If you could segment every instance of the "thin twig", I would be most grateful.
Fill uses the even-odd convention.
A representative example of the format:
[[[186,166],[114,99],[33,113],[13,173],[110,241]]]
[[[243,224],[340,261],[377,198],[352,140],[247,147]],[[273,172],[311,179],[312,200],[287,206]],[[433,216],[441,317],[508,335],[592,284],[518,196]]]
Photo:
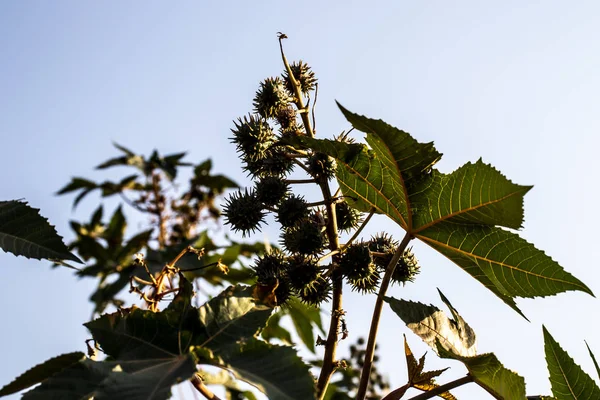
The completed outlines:
[[[388,265],[380,287],[374,308],[366,350],[364,358],[364,363],[361,375],[359,387],[356,400],[364,400],[368,386],[372,368],[376,339],[384,300],[383,299],[389,286],[392,275],[398,262],[402,256],[406,248],[412,237],[409,233],[406,233],[396,252]]]
[[[159,235],[158,236],[159,248],[163,249],[166,247],[167,241],[166,220],[163,214],[164,212],[164,203],[160,201],[161,194],[160,191],[160,175],[156,173],[152,175],[152,188],[154,199],[154,214],[157,216],[158,220]]]
[[[315,83],[315,96],[314,101],[312,105],[312,111],[311,109],[313,127],[313,131],[315,134],[316,136],[316,126],[315,109],[318,96],[318,83],[319,82]]]
[[[342,249],[345,249],[351,245],[353,241],[357,239],[360,234],[370,220],[374,214],[374,210],[372,208],[372,210],[368,215],[363,221],[360,227],[355,231],[353,235],[342,247]]]
[[[316,180],[314,179],[288,179],[287,178],[286,183],[291,184],[303,184],[316,183]]]
[[[284,65],[292,83],[294,89],[294,93],[296,97],[296,104],[303,122],[306,132],[310,137],[314,137],[314,133],[311,124],[310,120],[303,98],[299,82],[298,82],[293,73],[285,55],[283,48],[282,40],[288,37],[284,34],[279,34],[279,41],[282,59]]]
[[[124,200],[126,204],[127,204],[133,208],[141,212],[147,213],[148,211],[147,209],[143,208],[127,197],[123,192],[119,192],[120,197]]]
[[[207,399],[210,400],[222,400],[217,396],[205,386],[201,378],[196,374],[190,379],[190,381],[195,389]]]

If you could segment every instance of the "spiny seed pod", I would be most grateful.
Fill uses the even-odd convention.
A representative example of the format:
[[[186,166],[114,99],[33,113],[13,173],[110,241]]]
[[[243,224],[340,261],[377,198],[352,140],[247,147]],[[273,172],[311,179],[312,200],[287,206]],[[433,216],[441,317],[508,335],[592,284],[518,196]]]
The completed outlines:
[[[258,156],[252,157],[243,156],[243,160],[245,164],[244,168],[252,177],[260,177],[268,175],[281,176],[287,175],[293,168],[293,163],[292,159],[288,157],[284,148],[280,146],[272,146]]]
[[[362,276],[353,278],[347,277],[347,281],[351,286],[353,290],[358,291],[362,293],[371,293],[375,291],[379,283],[380,277],[380,272],[374,264],[370,264],[366,269],[362,271]]]
[[[368,243],[369,248],[373,254],[373,258],[374,262],[377,266],[383,270],[387,267],[397,249],[398,242],[393,240],[388,234],[384,233],[379,233],[371,238],[371,239]]]
[[[278,77],[273,78],[268,78],[261,82],[260,87],[256,93],[253,104],[257,113],[265,118],[275,118],[278,110],[287,106],[291,99],[291,95],[285,87],[283,81]]]
[[[374,266],[372,263],[373,261],[368,245],[365,243],[359,243],[348,246],[340,260],[339,265],[344,276],[353,281],[369,277]]]
[[[285,196],[289,190],[289,186],[285,180],[277,176],[263,176],[256,184],[256,195],[258,200],[266,206],[273,206],[278,204]]]
[[[272,278],[279,278],[285,275],[287,270],[287,266],[283,255],[280,251],[276,250],[258,258],[252,268],[259,282],[265,282]]]
[[[302,289],[297,292],[297,294],[301,301],[307,304],[318,307],[322,303],[330,299],[332,290],[332,282],[327,278],[322,277],[318,277],[314,282],[306,286]]]
[[[311,69],[307,64],[300,60],[299,62],[294,62],[289,66],[296,80],[300,85],[300,89],[303,94],[307,94],[311,91],[315,89],[316,84],[317,80],[314,73]],[[294,87],[286,69],[283,75],[286,87],[290,93],[294,93]]]
[[[297,224],[301,220],[307,217],[309,213],[308,205],[304,198],[295,194],[291,194],[280,203],[278,208],[277,217],[278,222],[284,227],[291,227]]]
[[[297,118],[296,120],[297,113],[295,109],[291,106],[286,106],[288,107],[283,107],[277,110],[275,118],[280,127],[282,131],[286,131],[297,127]]]
[[[399,283],[413,282],[416,276],[420,271],[420,267],[416,258],[412,252],[412,249],[406,249],[403,254],[398,263],[393,273],[391,278],[392,282]]]
[[[335,207],[336,209],[336,218],[338,229],[343,231],[347,231],[358,228],[360,224],[361,220],[361,213],[357,210],[349,206],[347,202],[343,201],[343,202],[336,203]]]
[[[291,284],[294,289],[299,290],[312,283],[319,277],[319,266],[316,259],[312,257],[308,257],[301,255],[295,255],[287,259],[288,265],[287,273]]]
[[[244,192],[239,191],[231,195],[226,201],[224,209],[225,222],[230,225],[234,231],[241,231],[244,236],[255,231],[260,229],[260,225],[264,220],[265,213],[262,208],[262,204],[258,201],[254,192],[245,190]]]
[[[309,172],[314,178],[319,179],[323,179],[328,180],[335,176],[336,168],[337,165],[334,159],[330,157],[323,153],[316,152],[310,156],[307,161],[307,167]]]
[[[282,235],[282,245],[291,253],[297,253],[307,255],[315,255],[320,253],[325,247],[327,243],[325,235],[321,231],[320,226],[316,223],[307,219],[304,219],[294,226],[290,228],[286,228]]]
[[[253,160],[260,157],[272,144],[276,138],[269,124],[263,119],[251,115],[242,119],[238,119],[238,122],[234,122],[235,128],[231,130],[234,135],[231,141],[236,144],[237,151],[241,153],[246,157]]]

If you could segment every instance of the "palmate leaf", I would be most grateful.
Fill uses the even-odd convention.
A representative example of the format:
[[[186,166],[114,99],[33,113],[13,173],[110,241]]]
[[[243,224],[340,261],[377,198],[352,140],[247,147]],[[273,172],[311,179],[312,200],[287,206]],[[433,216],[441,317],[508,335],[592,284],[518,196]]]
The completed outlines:
[[[430,391],[440,386],[435,383],[434,378],[439,376],[449,368],[438,370],[423,372],[425,360],[425,353],[417,363],[417,361],[408,344],[405,336],[404,339],[405,354],[407,361],[409,385],[418,389],[425,391]],[[446,400],[457,400],[450,392],[444,392],[438,395],[438,396]]]
[[[439,294],[443,301],[451,311],[454,319],[448,318],[443,311],[434,306],[411,301],[401,300],[390,297],[383,298],[390,306],[395,313],[406,323],[408,328],[416,334],[437,353],[438,347],[435,343],[440,343],[442,347],[455,354],[467,357],[472,356],[476,354],[476,336],[473,330],[458,313],[443,294],[438,290]]]
[[[43,217],[39,213],[39,209],[35,209],[20,201],[0,201],[0,249],[18,256],[24,256],[28,258],[58,260],[67,260],[81,263],[81,260],[70,252],[52,225]]]
[[[525,297],[546,296],[570,290],[578,290],[593,294],[587,286],[567,272],[554,260],[514,233],[495,227],[460,224],[447,221],[420,232],[415,236],[460,266],[491,290],[513,308],[519,311],[511,298],[516,297]]]
[[[470,357],[464,357],[447,350],[438,342],[438,354],[443,358],[448,358],[458,360],[464,364],[476,383],[483,388],[495,398],[501,400],[522,400],[526,397],[525,390],[525,382],[523,378],[514,372],[504,367],[493,353],[488,353]]]
[[[517,229],[523,224],[523,197],[532,187],[514,184],[491,166],[479,161],[467,164],[450,174],[444,174],[431,168],[441,156],[430,143],[424,144],[416,142],[410,135],[383,122],[356,115],[340,106],[343,113],[356,129],[366,132],[366,140],[369,146],[301,137],[289,141],[329,155],[337,160],[337,178],[342,192],[352,206],[364,212],[374,211],[385,214],[405,229],[410,237],[422,240],[457,264],[519,313],[514,298],[552,295],[569,290],[577,290],[592,294],[589,288],[564,270],[548,256],[514,234],[503,230],[499,226]]]
[[[191,306],[193,291],[190,283],[180,274],[180,291],[166,310],[157,313],[136,309],[106,315],[86,325],[101,348],[117,362],[173,357],[188,354],[194,354],[197,362],[212,365],[230,370],[235,375],[264,391],[270,399],[300,400],[314,398],[314,384],[308,369],[291,347],[273,346],[256,339],[257,333],[266,323],[273,309],[256,304],[252,297],[252,288],[245,286],[230,287],[198,309]]]
[[[0,397],[15,393],[28,388],[41,382],[61,371],[76,364],[84,359],[85,355],[80,352],[73,352],[54,357],[30,369],[5,386],[0,389]]]
[[[411,190],[410,200],[413,206],[414,218],[413,225],[416,233],[443,221],[459,222],[490,225],[498,225],[516,229],[520,229],[523,221],[523,196],[533,187],[514,184],[493,167],[479,160],[475,163],[467,163],[450,174],[443,174],[434,170],[429,176],[416,184]]]
[[[545,353],[548,368],[550,375],[550,380],[553,394],[557,400],[595,400],[600,398],[600,389],[589,375],[582,370],[580,366],[576,364],[566,351],[564,351],[547,330],[544,326],[543,328]]]
[[[97,362],[87,359],[76,364],[64,370],[45,381],[39,386],[23,395],[22,400],[77,400],[93,398],[95,400],[164,400],[171,397],[171,386],[193,376],[196,370],[195,360],[190,354],[173,357],[143,361]]]

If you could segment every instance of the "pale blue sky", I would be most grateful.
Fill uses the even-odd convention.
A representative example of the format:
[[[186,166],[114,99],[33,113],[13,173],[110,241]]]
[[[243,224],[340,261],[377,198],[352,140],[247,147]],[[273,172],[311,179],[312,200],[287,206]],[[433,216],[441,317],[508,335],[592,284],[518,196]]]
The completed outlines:
[[[308,61],[320,79],[316,129],[321,137],[330,137],[349,127],[334,105],[334,98],[353,111],[382,119],[409,132],[420,141],[433,141],[445,157],[438,167],[446,172],[481,156],[519,184],[535,184],[525,201],[526,221],[522,234],[600,294],[596,232],[598,190],[595,176],[600,118],[600,3],[593,1],[416,2],[400,1],[360,2],[219,2],[105,1],[0,2],[0,168],[2,179],[1,199],[25,198],[53,222],[63,235],[70,236],[71,199],[52,195],[74,175],[104,178],[91,168],[114,154],[110,141],[116,141],[139,152],[188,150],[191,162],[213,157],[215,170],[248,184],[228,138],[232,120],[250,111],[253,93],[261,79],[282,72],[275,32],[285,31],[288,58]],[[415,284],[392,289],[391,295],[440,305],[435,288],[439,287],[477,332],[480,352],[494,351],[503,362],[526,378],[529,394],[549,394],[543,350],[541,323],[591,374],[592,368],[583,340],[600,353],[597,316],[598,300],[574,291],[547,299],[518,301],[531,323],[525,321],[469,276],[441,256],[416,243],[415,250],[423,271]],[[50,270],[47,264],[1,254],[0,261],[2,328],[0,332],[0,386],[33,365],[61,352],[82,350],[88,334],[82,326],[92,312],[87,297],[94,283],[89,280],[78,281],[68,269]],[[401,334],[409,332],[389,310],[385,311],[381,331],[382,367],[396,386],[405,383]],[[345,300],[351,336],[366,335],[374,298],[351,295]],[[429,351],[430,368],[452,365],[442,382],[465,373],[459,364],[440,361]],[[378,218],[368,233],[385,229],[400,235],[400,230]],[[479,399],[484,395],[477,389],[457,389],[460,399]],[[75,217],[87,217],[97,198],[84,200]],[[427,349],[417,337],[407,336],[416,355]],[[277,231],[269,228],[266,235],[275,239]]]

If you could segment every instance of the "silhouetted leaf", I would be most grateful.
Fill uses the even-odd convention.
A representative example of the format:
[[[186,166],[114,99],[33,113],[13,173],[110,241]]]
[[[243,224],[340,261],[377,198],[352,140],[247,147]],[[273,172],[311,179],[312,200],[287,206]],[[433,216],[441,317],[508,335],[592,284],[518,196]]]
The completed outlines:
[[[145,361],[97,362],[87,359],[57,374],[44,382],[39,386],[23,395],[23,400],[79,400],[83,399],[106,400],[163,400],[171,397],[171,386],[193,376],[196,370],[196,366],[192,356],[188,354]]]
[[[593,400],[600,399],[600,389],[589,375],[582,370],[567,353],[560,346],[549,333],[545,327],[543,327],[545,355],[550,376],[550,380],[553,394],[557,400]]]
[[[70,252],[53,226],[49,224],[48,220],[39,214],[39,210],[28,206],[26,202],[14,201],[0,201],[0,248],[17,256],[38,259],[49,259],[68,260],[81,263],[81,260]]]
[[[80,352],[74,352],[61,355],[50,359],[30,369],[5,386],[0,389],[0,397],[15,393],[28,388],[41,382],[47,379],[53,375],[81,361],[86,356]]]

